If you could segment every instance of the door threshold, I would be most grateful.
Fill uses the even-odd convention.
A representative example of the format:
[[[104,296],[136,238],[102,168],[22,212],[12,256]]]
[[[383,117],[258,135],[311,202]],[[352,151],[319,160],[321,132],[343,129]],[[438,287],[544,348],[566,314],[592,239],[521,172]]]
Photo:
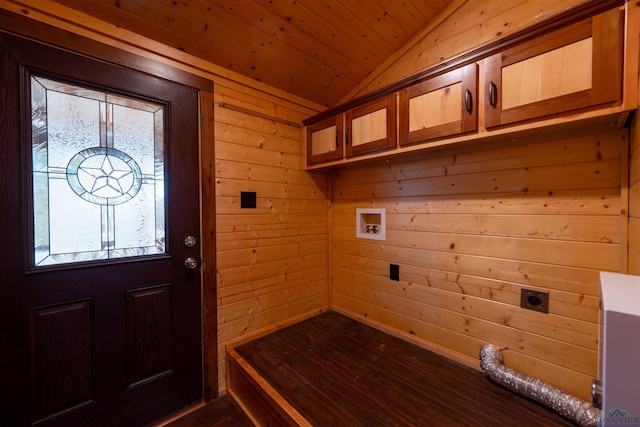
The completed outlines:
[[[177,420],[178,419],[183,417],[205,406],[205,402],[201,401],[190,406],[176,413],[165,419],[164,419],[157,423],[152,425],[151,427],[163,427]]]

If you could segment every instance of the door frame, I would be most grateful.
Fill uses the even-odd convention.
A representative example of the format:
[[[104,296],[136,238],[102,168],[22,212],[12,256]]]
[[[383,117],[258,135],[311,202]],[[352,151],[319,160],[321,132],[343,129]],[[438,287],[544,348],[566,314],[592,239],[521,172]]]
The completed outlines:
[[[213,81],[204,77],[190,73],[150,58],[141,56],[121,49],[20,15],[0,8],[0,31],[10,34],[24,37],[113,64],[139,71],[167,80],[185,85],[199,90],[199,148],[200,192],[201,266],[202,349],[203,401],[207,402],[218,397],[217,319],[216,261],[215,238],[215,190],[213,177],[215,172],[214,131],[214,104]]]

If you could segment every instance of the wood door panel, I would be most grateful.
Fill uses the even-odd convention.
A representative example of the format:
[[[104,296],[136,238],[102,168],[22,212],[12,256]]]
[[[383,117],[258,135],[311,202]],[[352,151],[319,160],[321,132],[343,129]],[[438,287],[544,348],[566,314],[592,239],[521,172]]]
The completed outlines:
[[[171,368],[171,325],[170,284],[155,287],[133,290],[126,293],[126,336],[127,370],[127,383],[129,389],[136,387],[172,373]]]
[[[28,331],[30,374],[30,391],[31,419],[33,423],[68,412],[93,403],[95,394],[94,320],[93,299],[69,302],[51,306],[28,309]]]
[[[588,38],[504,67],[502,71],[502,105],[505,110],[582,91],[590,90],[592,86],[592,39]],[[574,69],[571,73],[558,71]],[[523,85],[524,80],[527,84]]]
[[[373,102],[349,111],[345,115],[345,147],[346,157],[350,157],[360,155],[396,148],[397,126],[396,112],[397,112],[395,93]]]
[[[331,117],[307,127],[307,164],[324,162],[341,159],[343,155],[342,135],[343,129],[343,116],[339,115],[334,117]]]
[[[199,236],[198,131],[198,93],[195,89],[23,39],[0,33],[0,67],[5,73],[0,82],[0,92],[8,107],[0,117],[0,133],[6,143],[0,144],[0,196],[4,201],[0,211],[0,235],[6,239],[0,243],[0,358],[0,426],[24,426],[36,423],[42,427],[146,425],[201,400],[202,396],[201,293],[199,269],[185,271],[184,260],[188,257],[199,258],[200,246],[185,246],[185,236]],[[34,192],[31,88],[32,76],[51,79],[64,84],[115,95],[135,101],[151,102],[163,108],[164,122],[155,135],[163,138],[162,161],[152,153],[146,154],[163,173],[160,185],[163,201],[145,211],[152,227],[166,230],[166,244],[161,253],[132,253],[121,258],[81,260],[41,268],[33,263],[35,244],[33,226],[35,199],[48,191]],[[72,226],[81,225],[80,215],[68,219]],[[114,218],[107,207],[103,218]],[[164,212],[162,219],[153,213]]]
[[[456,135],[477,130],[477,103],[478,67],[475,63],[466,66],[411,86],[399,92],[399,138],[401,147],[427,141],[432,139]]]
[[[502,125],[618,102],[622,96],[621,82],[623,59],[623,49],[624,11],[613,9],[588,19],[545,35],[534,40],[508,49],[485,59],[485,126],[489,128]]]

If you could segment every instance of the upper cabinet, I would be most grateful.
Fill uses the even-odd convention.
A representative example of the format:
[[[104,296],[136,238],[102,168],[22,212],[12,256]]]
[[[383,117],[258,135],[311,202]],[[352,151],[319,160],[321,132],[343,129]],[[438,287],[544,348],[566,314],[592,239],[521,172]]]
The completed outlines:
[[[485,127],[489,128],[619,101],[622,95],[623,33],[624,26],[623,13],[620,9],[613,9],[490,56],[484,60],[485,74]]]
[[[345,142],[346,156],[350,157],[382,151],[389,149],[396,148],[397,123],[396,114],[396,96],[393,94],[346,112],[345,117]]]
[[[336,115],[307,126],[307,165],[338,160],[343,158],[342,134],[343,130],[343,115]]]
[[[621,0],[593,0],[571,10],[440,64],[305,120],[307,127],[307,160],[311,167],[338,166],[360,159],[370,159],[390,154],[408,154],[424,149],[430,149],[517,133],[548,132],[550,128],[567,130],[589,125],[597,126],[614,123],[621,126],[638,103],[638,63],[639,9],[631,10],[628,2],[623,6]]]
[[[474,63],[410,86],[399,92],[399,143],[403,146],[477,130],[477,104],[478,66]]]

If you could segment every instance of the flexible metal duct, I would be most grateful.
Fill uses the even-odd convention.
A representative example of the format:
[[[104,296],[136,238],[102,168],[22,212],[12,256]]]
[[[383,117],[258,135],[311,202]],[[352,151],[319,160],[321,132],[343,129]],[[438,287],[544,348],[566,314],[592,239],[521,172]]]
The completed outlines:
[[[499,347],[491,344],[485,344],[480,351],[481,367],[487,377],[494,382],[507,388],[525,397],[547,406],[564,417],[574,421],[585,427],[596,427],[601,417],[601,411],[594,407],[590,403],[568,394],[536,378],[518,372],[505,366]]]

